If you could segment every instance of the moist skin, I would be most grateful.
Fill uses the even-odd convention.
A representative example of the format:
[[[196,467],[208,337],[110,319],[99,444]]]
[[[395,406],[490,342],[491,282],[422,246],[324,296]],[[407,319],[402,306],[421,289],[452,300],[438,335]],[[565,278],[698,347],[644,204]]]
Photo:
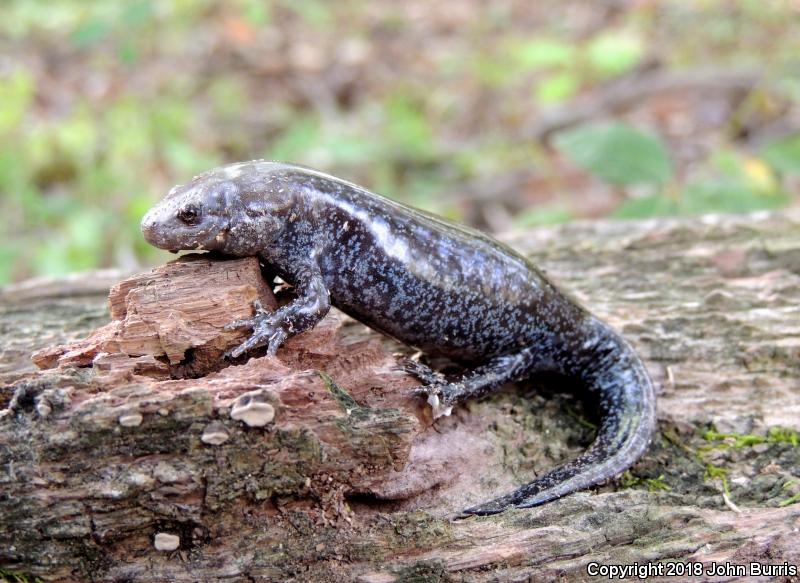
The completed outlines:
[[[235,356],[265,344],[272,355],[288,337],[313,328],[333,305],[376,330],[429,354],[446,356],[465,365],[463,375],[445,378],[419,363],[408,363],[408,369],[424,383],[418,391],[427,397],[435,416],[447,415],[458,402],[483,396],[500,386],[541,372],[556,373],[578,380],[596,398],[602,418],[595,442],[581,455],[508,494],[463,511],[467,514],[494,514],[510,507],[536,506],[613,477],[629,467],[647,448],[655,423],[655,394],[649,375],[631,346],[608,326],[564,294],[527,259],[483,233],[390,200],[341,179],[300,166],[256,160],[214,169],[173,190],[142,219],[142,232],[151,245],[170,250],[207,249],[238,257],[257,256],[296,289],[297,299],[269,314],[258,308],[255,318],[232,323],[253,328],[252,336],[230,353]]]

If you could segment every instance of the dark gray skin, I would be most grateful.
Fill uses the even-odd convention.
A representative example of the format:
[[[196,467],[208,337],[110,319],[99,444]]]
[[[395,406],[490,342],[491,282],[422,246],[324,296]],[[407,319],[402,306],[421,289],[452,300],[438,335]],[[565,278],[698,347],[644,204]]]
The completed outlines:
[[[166,250],[211,249],[233,257],[257,256],[296,289],[297,299],[269,314],[258,305],[255,317],[231,325],[252,327],[252,336],[230,354],[234,357],[264,344],[273,356],[286,338],[314,327],[333,305],[371,327],[428,354],[446,356],[469,367],[462,375],[449,379],[417,362],[408,367],[425,385],[416,391],[426,395],[436,417],[449,413],[453,405],[486,394],[500,386],[540,372],[558,373],[577,380],[597,398],[602,419],[596,439],[586,452],[507,495],[463,511],[467,514],[493,514],[512,506],[524,508],[542,504],[617,475],[635,462],[648,446],[655,423],[654,387],[640,359],[619,335],[557,289],[534,265],[511,249],[480,232],[397,203],[337,178],[300,166],[256,160],[217,168],[175,188],[144,216],[141,225],[146,240]]]

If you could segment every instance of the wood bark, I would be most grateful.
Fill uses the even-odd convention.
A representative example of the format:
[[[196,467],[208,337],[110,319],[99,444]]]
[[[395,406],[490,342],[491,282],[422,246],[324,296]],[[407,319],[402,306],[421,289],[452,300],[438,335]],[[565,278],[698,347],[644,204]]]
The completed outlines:
[[[335,311],[314,330],[292,338],[276,355],[227,360],[223,354],[246,336],[246,330],[224,328],[231,319],[249,317],[253,298],[275,307],[254,259],[184,258],[139,275],[105,272],[9,286],[0,292],[0,571],[27,574],[53,581],[505,581],[589,579],[588,565],[683,562],[796,565],[800,562],[800,445],[800,212],[626,222],[596,221],[516,234],[506,241],[528,255],[569,293],[622,332],[642,354],[659,388],[659,430],[647,454],[624,477],[537,508],[455,521],[457,511],[506,491],[579,452],[592,440],[594,413],[577,391],[555,379],[533,379],[456,409],[453,416],[432,422],[428,408],[407,391],[417,383],[398,364],[410,351]]]

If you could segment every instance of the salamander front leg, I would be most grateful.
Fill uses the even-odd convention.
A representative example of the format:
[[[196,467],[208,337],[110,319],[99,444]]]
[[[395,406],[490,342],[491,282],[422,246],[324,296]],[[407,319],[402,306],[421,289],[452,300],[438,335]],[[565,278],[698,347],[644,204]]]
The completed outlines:
[[[271,313],[265,310],[257,299],[253,304],[257,313],[251,318],[234,321],[227,325],[227,329],[246,327],[252,328],[252,335],[235,349],[229,351],[228,355],[234,358],[258,346],[267,345],[267,354],[274,355],[287,338],[311,328],[319,322],[328,312],[330,308],[329,293],[319,272],[314,266],[304,266],[295,275],[295,289],[298,295],[297,299]]]
[[[496,357],[481,365],[458,376],[449,378],[419,363],[410,360],[404,367],[406,371],[420,379],[424,385],[413,389],[414,393],[427,397],[427,402],[431,405],[435,419],[450,414],[454,405],[467,400],[482,397],[506,383],[516,381],[525,377],[531,369],[534,357],[530,350],[524,349],[519,352]]]

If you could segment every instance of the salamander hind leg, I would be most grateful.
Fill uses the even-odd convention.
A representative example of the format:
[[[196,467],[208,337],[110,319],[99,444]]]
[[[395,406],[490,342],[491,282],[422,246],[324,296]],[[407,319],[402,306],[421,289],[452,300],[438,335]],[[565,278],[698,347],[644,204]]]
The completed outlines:
[[[403,368],[423,382],[422,386],[412,389],[414,393],[427,397],[428,404],[432,407],[434,419],[450,414],[454,405],[467,400],[482,397],[506,383],[519,380],[527,376],[533,362],[533,356],[530,350],[524,349],[519,352],[498,356],[479,366],[454,377],[447,377],[416,361],[408,361]]]

